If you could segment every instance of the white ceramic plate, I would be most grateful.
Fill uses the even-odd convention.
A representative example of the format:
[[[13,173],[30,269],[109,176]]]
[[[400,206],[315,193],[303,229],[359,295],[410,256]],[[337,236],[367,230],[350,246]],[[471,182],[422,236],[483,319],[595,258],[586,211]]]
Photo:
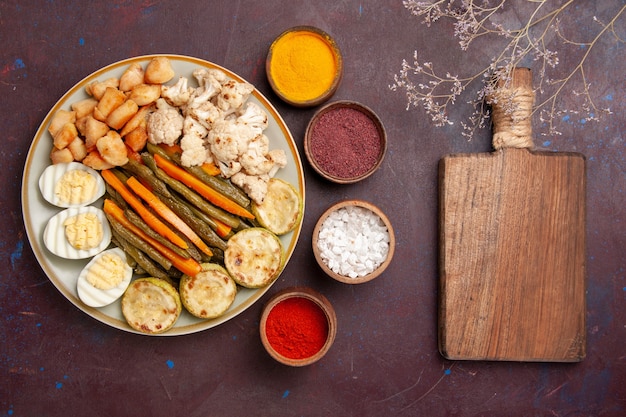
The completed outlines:
[[[131,63],[137,62],[144,66],[155,56],[142,56],[114,63],[95,72],[72,87],[55,105],[46,116],[35,136],[27,157],[23,175],[22,190],[22,208],[27,235],[37,260],[50,280],[64,296],[86,314],[112,327],[134,333],[137,333],[128,326],[122,315],[119,301],[102,308],[92,308],[82,303],[78,297],[76,287],[78,275],[90,259],[72,261],[55,256],[44,247],[43,234],[47,221],[62,209],[49,204],[42,196],[38,187],[39,176],[50,163],[49,154],[52,147],[52,139],[47,130],[48,125],[56,111],[60,109],[70,109],[70,104],[81,99],[88,98],[84,90],[85,85],[95,80],[104,80],[111,77],[119,77]],[[250,100],[262,106],[269,115],[269,125],[265,132],[270,140],[270,149],[284,149],[287,155],[288,165],[277,173],[276,177],[281,178],[293,184],[305,200],[305,185],[302,164],[295,142],[286,124],[273,106],[259,91],[255,90]],[[254,304],[271,286],[259,289],[240,289],[232,306],[223,316],[212,320],[204,320],[198,319],[185,312],[179,319],[174,328],[162,335],[169,336],[194,333],[214,327],[233,318]],[[189,78],[191,86],[196,84],[192,74],[193,70],[199,67],[218,68],[234,79],[243,82],[242,78],[221,66],[196,58],[174,55],[166,55],[171,61],[176,74],[173,83],[181,76]],[[281,237],[287,262],[294,251],[301,229],[301,223],[297,229]],[[94,205],[101,207],[102,199]]]

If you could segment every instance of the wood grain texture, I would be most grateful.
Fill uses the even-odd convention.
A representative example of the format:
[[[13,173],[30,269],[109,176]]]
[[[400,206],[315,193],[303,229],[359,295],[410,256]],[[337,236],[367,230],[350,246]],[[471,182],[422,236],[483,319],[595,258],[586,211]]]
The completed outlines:
[[[575,362],[582,360],[586,353],[585,320],[585,160],[582,155],[570,153],[542,153],[521,149],[506,148],[493,153],[444,156],[439,165],[440,204],[439,349],[447,359]]]

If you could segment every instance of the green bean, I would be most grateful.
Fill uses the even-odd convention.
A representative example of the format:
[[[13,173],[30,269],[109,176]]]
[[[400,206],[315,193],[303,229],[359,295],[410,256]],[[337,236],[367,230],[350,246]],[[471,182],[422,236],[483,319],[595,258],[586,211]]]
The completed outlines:
[[[136,247],[160,265],[166,270],[169,270],[172,266],[171,262],[149,244],[144,240],[131,231],[127,229],[111,216],[107,214],[106,216],[112,229],[118,233],[121,237],[125,239],[131,244]]]
[[[117,247],[120,248],[124,249],[123,246],[126,242],[122,242],[123,239],[113,230],[111,232],[112,237],[111,238],[111,243]],[[124,250],[125,254],[125,260],[128,265],[135,271],[140,268],[137,264],[136,260],[132,257],[129,254],[129,253]]]
[[[226,243],[215,233],[214,229],[195,213],[189,205],[174,196],[170,198],[163,196],[159,196],[162,201],[180,217],[210,246],[225,249]]]
[[[155,172],[145,165],[141,164],[133,159],[129,159],[128,163],[122,167],[146,182],[148,184],[149,184],[153,191],[166,196],[170,196],[169,190],[164,182],[158,179],[154,173]]]
[[[113,168],[109,170],[124,184],[126,184],[127,179],[128,181],[128,176],[118,168]]]
[[[163,270],[144,253],[121,236],[114,230],[113,234],[116,238],[116,243],[124,250],[126,254],[136,262],[139,267],[145,271],[145,273],[154,277],[164,279],[169,279],[168,274]]]
[[[240,222],[239,218],[218,208],[211,204],[184,184],[166,174],[163,170],[156,166],[156,164],[151,154],[142,153],[143,162],[154,171],[156,176],[168,185],[173,190],[182,196],[186,200],[201,211],[214,218],[234,228],[239,226]]]
[[[205,213],[201,211],[196,207],[189,203],[181,199],[179,200],[188,207],[194,214],[196,216],[206,223],[210,226],[212,230],[216,231],[218,227],[214,220],[209,216]],[[223,242],[227,241],[232,234],[232,230],[227,236],[223,238],[218,236]],[[241,220],[240,222],[240,226],[244,224]],[[222,246],[217,246],[220,247]]]
[[[165,246],[179,255],[187,259],[191,256],[186,250],[181,248],[159,234],[154,230],[146,223],[144,222],[142,218],[131,209],[124,210],[125,217],[133,224],[139,228],[145,233],[149,236]]]
[[[186,167],[181,162],[181,156],[177,153],[169,153],[167,152],[157,145],[150,144],[146,147],[151,154],[157,153],[161,156],[166,158],[172,161],[196,177],[215,190],[246,209],[250,206],[250,199],[243,190],[233,184],[229,181],[209,175],[199,166]]]
[[[190,256],[194,259],[199,262],[202,262],[203,257],[201,252],[186,236],[182,235],[181,234],[181,238],[187,243],[188,247],[186,250]]]
[[[105,188],[106,192],[111,199],[120,207],[124,209],[128,207],[128,204],[115,189],[105,182]]]

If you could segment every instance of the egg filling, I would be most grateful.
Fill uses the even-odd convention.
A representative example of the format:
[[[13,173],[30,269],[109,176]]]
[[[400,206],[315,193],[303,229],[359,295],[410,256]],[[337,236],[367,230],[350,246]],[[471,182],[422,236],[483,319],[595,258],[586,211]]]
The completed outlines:
[[[61,204],[81,204],[92,199],[97,191],[97,180],[89,172],[81,170],[70,170],[63,174],[60,180],[55,184],[55,194]]]
[[[106,290],[117,287],[123,280],[125,276],[125,261],[118,255],[114,253],[105,253],[92,264],[87,272],[86,279],[89,284],[98,289]]]
[[[67,218],[62,225],[65,227],[65,235],[68,242],[71,246],[77,249],[89,250],[98,246],[101,242],[103,238],[103,227],[96,213],[86,212]]]

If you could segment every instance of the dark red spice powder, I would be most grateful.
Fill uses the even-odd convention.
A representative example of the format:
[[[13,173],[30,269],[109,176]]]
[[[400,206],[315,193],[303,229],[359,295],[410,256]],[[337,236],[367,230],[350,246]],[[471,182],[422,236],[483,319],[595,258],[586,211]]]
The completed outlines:
[[[284,300],[275,305],[268,315],[266,323],[266,336],[271,346],[281,355],[291,359],[302,359],[310,357],[322,349],[328,337],[328,322],[325,314],[319,306],[309,299],[301,297],[292,297]]]
[[[330,110],[320,116],[310,132],[310,151],[311,155],[321,169],[332,176],[345,179],[357,177],[364,174],[372,168],[378,160],[382,147],[380,135],[374,122],[369,116],[356,109],[348,107],[340,107]]]

